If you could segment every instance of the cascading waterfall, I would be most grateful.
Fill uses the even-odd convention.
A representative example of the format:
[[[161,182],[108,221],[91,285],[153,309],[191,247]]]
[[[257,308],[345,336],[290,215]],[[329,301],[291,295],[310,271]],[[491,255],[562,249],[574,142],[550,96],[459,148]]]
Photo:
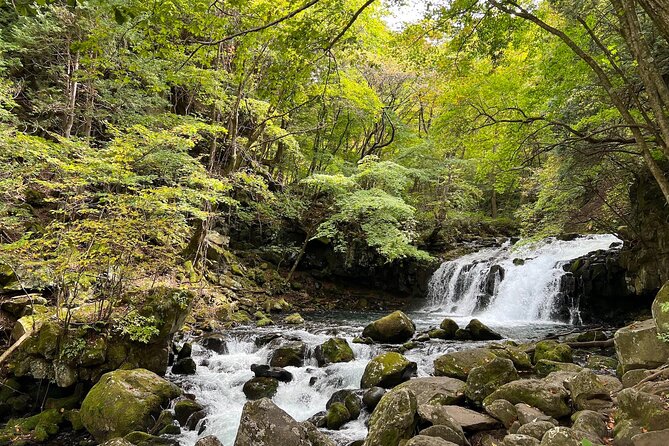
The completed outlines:
[[[429,311],[437,311],[459,316],[469,316],[476,315],[490,321],[553,321],[559,312],[560,280],[564,273],[562,266],[569,261],[600,249],[608,249],[612,243],[619,243],[619,239],[612,235],[588,235],[569,241],[564,241],[551,238],[536,244],[522,246],[516,249],[508,245],[497,248],[489,248],[443,263],[433,276],[429,285]],[[574,308],[570,312],[575,318],[578,309]]]

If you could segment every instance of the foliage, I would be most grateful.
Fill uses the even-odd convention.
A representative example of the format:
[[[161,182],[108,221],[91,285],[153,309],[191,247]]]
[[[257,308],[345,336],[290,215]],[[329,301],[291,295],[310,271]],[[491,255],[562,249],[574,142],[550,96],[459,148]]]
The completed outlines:
[[[122,334],[128,336],[130,340],[146,344],[150,342],[155,337],[161,332],[156,326],[156,318],[153,316],[141,316],[134,310],[126,314],[123,318],[118,321],[118,327]]]

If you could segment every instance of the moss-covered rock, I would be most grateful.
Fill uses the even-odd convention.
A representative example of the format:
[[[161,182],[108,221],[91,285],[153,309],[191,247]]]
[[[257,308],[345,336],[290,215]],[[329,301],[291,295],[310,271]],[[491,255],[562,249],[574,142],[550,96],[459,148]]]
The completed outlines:
[[[263,307],[264,311],[268,313],[275,312],[286,312],[292,310],[292,305],[282,298],[278,299],[268,299],[265,303]]]
[[[548,415],[558,418],[571,414],[571,409],[568,403],[569,394],[563,386],[549,381],[533,379],[521,379],[503,385],[483,400],[484,407],[496,400],[501,399],[506,400],[513,404],[524,403],[537,408]]]
[[[178,421],[180,425],[184,426],[191,415],[195,413],[204,409],[202,405],[201,405],[195,401],[188,399],[183,399],[175,403],[174,407],[174,411],[176,420]]]
[[[415,334],[415,325],[411,319],[404,313],[400,311],[396,311],[375,321],[366,326],[362,334],[363,337],[370,338],[376,342],[387,343],[402,343],[410,339]]]
[[[597,370],[614,370],[618,367],[618,363],[617,359],[613,357],[593,354],[588,357],[586,363],[586,367],[590,369]]]
[[[299,313],[294,313],[284,318],[284,322],[287,324],[294,325],[299,325],[304,324],[305,320],[304,319]]]
[[[50,437],[58,433],[61,425],[64,420],[64,415],[58,409],[48,409],[36,415],[27,418],[13,419],[8,421],[4,429],[0,430],[0,444],[9,444],[16,445],[34,442],[40,443],[45,441]]]
[[[658,367],[669,361],[669,344],[658,339],[657,329],[653,319],[640,322],[636,322],[620,329],[614,334],[614,341],[618,359],[623,373],[627,372],[634,369],[649,369]]]
[[[537,342],[535,347],[534,360],[535,364],[541,360],[547,360],[566,363],[570,363],[573,362],[573,356],[572,349],[566,344],[559,343],[551,340]]]
[[[658,334],[665,334],[669,335],[669,282],[666,282],[657,294],[652,305],[652,313]]]
[[[119,370],[105,374],[95,386],[89,392],[83,402],[80,413],[82,422],[88,431],[100,442],[113,438],[125,435],[133,431],[145,431],[152,427],[155,419],[169,400],[180,395],[181,391],[177,386],[165,380],[154,373],[144,369],[134,369],[132,370]]]
[[[328,409],[326,416],[326,425],[328,429],[337,430],[352,418],[345,404],[340,402],[334,402]]]
[[[474,367],[483,365],[498,358],[490,349],[480,348],[473,348],[475,349],[464,350],[445,354],[437,358],[434,362],[434,372],[436,376],[446,376],[466,380],[469,373]]]
[[[532,362],[530,356],[520,348],[516,346],[507,343],[508,344],[495,344],[488,346],[492,353],[499,357],[510,359],[518,370],[527,370],[532,369]]]
[[[444,339],[454,339],[456,332],[459,328],[458,324],[453,320],[449,318],[445,318],[440,324],[440,329],[445,331],[447,337]]]
[[[302,367],[307,354],[307,348],[306,344],[300,341],[296,341],[294,342],[290,342],[282,345],[272,353],[269,363],[271,367],[288,367],[286,366]]]
[[[643,432],[669,429],[669,411],[666,407],[666,401],[662,396],[654,395],[631,388],[620,391],[617,397],[618,409],[614,415],[616,426],[614,430],[615,437],[615,441],[621,444],[631,444],[632,437]]]
[[[496,358],[480,366],[474,367],[468,375],[466,383],[465,396],[476,405],[480,406],[485,397],[486,397],[503,384],[519,379],[519,376],[511,360],[497,357]]]
[[[393,352],[388,352],[377,356],[368,363],[363,374],[361,381],[361,388],[369,388],[377,386],[385,388],[391,388],[407,380],[417,372],[417,364],[409,360],[401,354]]]
[[[417,421],[417,405],[416,398],[410,390],[406,389],[397,389],[386,394],[381,400],[374,411],[369,422],[369,432],[363,446],[398,446],[402,440],[409,439],[413,434]]]
[[[554,361],[545,359],[540,359],[542,360],[537,361],[535,368],[537,374],[542,377],[548,376],[550,373],[557,372],[573,372],[577,373],[582,370],[582,367],[572,363]]]
[[[408,389],[415,395],[418,405],[429,404],[434,404],[447,405],[458,404],[464,401],[465,383],[460,380],[448,377],[422,377],[409,380],[397,386],[395,390],[404,389]]]
[[[317,346],[314,351],[314,355],[318,363],[321,367],[331,363],[349,362],[355,359],[354,353],[346,340],[342,338],[331,338],[322,344]]]
[[[595,373],[588,369],[584,369],[575,376],[567,381],[567,387],[570,393],[572,402],[577,410],[601,410],[612,406],[612,403],[609,391]]]
[[[257,400],[263,398],[271,398],[275,395],[278,388],[279,383],[278,379],[265,377],[255,377],[245,383],[243,387],[243,391],[248,400]]]
[[[152,435],[145,432],[139,431],[134,431],[124,436],[124,439],[129,442],[136,446],[178,446],[179,442],[175,440],[170,439]]]
[[[466,327],[465,329],[468,330],[474,340],[499,340],[503,338],[500,334],[491,329],[487,326],[477,319],[472,319]]]

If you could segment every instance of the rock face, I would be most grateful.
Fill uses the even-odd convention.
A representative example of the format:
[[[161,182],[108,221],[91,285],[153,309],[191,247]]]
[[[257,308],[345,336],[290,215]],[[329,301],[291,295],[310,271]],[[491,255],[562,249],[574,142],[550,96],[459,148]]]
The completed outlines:
[[[411,437],[416,425],[417,402],[415,397],[411,391],[406,389],[399,389],[387,393],[381,400],[372,415],[369,422],[369,433],[364,443],[364,446],[398,446],[401,440],[407,439]]]
[[[377,342],[386,343],[402,343],[411,339],[415,332],[415,325],[411,319],[404,313],[400,311],[396,311],[367,325],[363,331],[362,336],[369,338]]]
[[[465,383],[458,379],[446,377],[424,377],[410,380],[397,386],[394,390],[404,389],[408,389],[415,395],[418,406],[429,403],[447,405],[457,404],[463,400],[465,387]]]
[[[645,321],[634,323],[620,329],[615,333],[614,339],[617,354],[623,373],[635,369],[649,369],[658,367],[669,361],[669,344],[658,339],[657,334],[657,330],[653,318]]]
[[[485,364],[473,368],[467,377],[465,395],[471,401],[480,406],[485,397],[486,397],[503,384],[519,379],[519,376],[512,361],[504,358],[497,357]]]
[[[245,403],[239,427],[234,446],[271,446],[275,445],[308,446],[320,446],[316,441],[312,440],[314,433],[309,431],[308,427],[296,421],[285,412],[274,404],[267,398]]]
[[[569,394],[563,386],[549,381],[532,379],[522,379],[505,384],[486,397],[484,401],[485,406],[494,401],[500,399],[506,400],[513,404],[524,403],[537,408],[548,415],[558,418],[564,416],[569,415],[571,411],[568,401]]]
[[[145,431],[153,426],[155,417],[161,412],[161,408],[167,404],[169,400],[180,395],[181,391],[177,386],[165,380],[154,373],[144,369],[119,370],[105,374],[95,386],[89,392],[83,402],[80,410],[81,420],[86,429],[100,442],[116,437],[123,436],[133,431]]]
[[[446,354],[439,357],[434,361],[434,372],[436,376],[446,376],[466,380],[469,373],[474,367],[480,366],[493,360],[497,357],[490,349],[479,348],[464,350]]]
[[[331,363],[349,362],[355,359],[354,353],[346,340],[342,338],[331,338],[315,348],[314,355],[318,363],[321,367]]]
[[[416,374],[417,368],[417,364],[409,360],[401,354],[393,352],[388,352],[377,356],[368,363],[363,374],[361,381],[361,388],[370,388],[376,386],[386,388],[391,388],[409,379]]]

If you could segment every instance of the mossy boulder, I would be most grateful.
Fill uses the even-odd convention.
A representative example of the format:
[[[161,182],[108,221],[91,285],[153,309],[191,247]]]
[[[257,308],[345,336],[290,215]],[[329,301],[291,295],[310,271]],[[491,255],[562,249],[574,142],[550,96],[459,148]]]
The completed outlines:
[[[458,404],[464,401],[465,383],[458,379],[447,377],[422,377],[409,380],[397,386],[394,390],[404,389],[408,389],[415,395],[418,405],[429,404],[449,405]]]
[[[587,358],[586,365],[587,368],[595,370],[614,370],[618,367],[618,363],[617,359],[613,357],[593,354]]]
[[[520,348],[516,346],[508,344],[494,344],[489,346],[492,353],[499,357],[510,359],[518,370],[527,370],[532,369],[532,362],[530,356]]]
[[[469,373],[474,367],[480,366],[492,361],[498,357],[489,349],[483,348],[474,348],[445,354],[434,360],[434,374],[437,376],[446,376],[466,380]]]
[[[652,305],[652,313],[658,334],[665,334],[669,335],[669,282],[666,282],[657,294]]]
[[[325,342],[317,346],[314,351],[314,355],[320,367],[333,363],[349,362],[355,359],[354,354],[346,339],[334,337],[329,339]]]
[[[401,354],[394,352],[388,352],[377,356],[368,363],[363,374],[361,381],[361,388],[370,388],[376,386],[386,388],[391,388],[409,379],[414,376],[417,370],[417,364],[409,360]]]
[[[669,361],[669,344],[658,339],[657,329],[653,319],[649,319],[641,322],[636,322],[620,329],[615,333],[614,338],[615,346],[622,373],[635,369],[651,369],[659,367]]]
[[[180,425],[184,426],[191,415],[204,409],[202,405],[201,405],[195,401],[188,399],[183,399],[175,403],[174,407],[174,411],[176,420],[178,421]]]
[[[609,390],[594,372],[588,369],[584,369],[575,376],[567,381],[567,387],[570,393],[572,402],[577,410],[601,410],[611,407],[612,403]]]
[[[334,402],[328,409],[325,420],[327,428],[333,430],[337,430],[352,418],[345,404],[340,402]]]
[[[15,445],[44,442],[50,437],[58,433],[64,421],[64,416],[62,412],[56,409],[48,409],[36,415],[27,418],[13,419],[9,420],[4,428],[0,432],[0,444],[5,445]]]
[[[179,446],[179,442],[175,440],[170,439],[149,434],[145,432],[139,431],[134,431],[124,436],[124,440],[128,441],[132,444],[136,446]]]
[[[133,431],[146,431],[152,427],[155,419],[170,400],[180,395],[181,391],[177,386],[167,381],[156,374],[144,369],[135,369],[131,370],[119,370],[105,374],[87,395],[82,404],[80,413],[82,423],[91,434],[100,442],[113,438],[123,436]]]
[[[286,312],[292,310],[292,305],[282,298],[278,299],[268,299],[263,306],[263,308],[266,313],[279,312]]]
[[[413,435],[417,422],[417,402],[414,394],[409,389],[397,389],[386,394],[381,400],[374,411],[369,421],[369,432],[363,446],[398,446],[402,440],[408,439]]]
[[[549,381],[533,379],[521,379],[503,385],[496,390],[483,400],[483,404],[486,406],[495,400],[502,399],[506,400],[513,404],[524,403],[537,408],[548,415],[558,418],[571,414],[571,409],[568,403],[569,394],[563,386]]]
[[[572,349],[566,344],[559,343],[551,340],[537,342],[535,347],[534,358],[535,365],[539,360],[547,360],[566,363],[570,363],[573,362],[573,356]]]
[[[284,318],[284,322],[287,324],[294,325],[299,325],[304,324],[305,321],[303,317],[298,313],[294,313]]]
[[[639,391],[633,388],[621,390],[617,395],[618,409],[614,415],[616,426],[614,430],[615,439],[614,441],[620,444],[631,444],[632,437],[643,432],[669,429],[669,410],[667,410],[666,401],[662,396]]]
[[[269,363],[270,366],[275,367],[288,367],[286,366],[302,367],[307,354],[307,348],[306,344],[300,341],[295,341],[284,344],[277,348],[272,354]]]
[[[265,377],[254,377],[245,383],[243,387],[243,391],[248,400],[257,400],[263,398],[271,398],[276,394],[279,383],[278,379]]]
[[[503,384],[519,379],[519,376],[512,361],[508,359],[496,357],[496,358],[480,366],[474,367],[468,375],[466,383],[465,396],[476,405],[480,406],[485,397],[486,397]]]
[[[535,368],[537,374],[542,377],[548,376],[551,372],[573,372],[577,373],[581,371],[582,367],[572,363],[554,361],[545,359],[540,359],[542,360],[537,361]]]
[[[474,340],[499,340],[503,338],[500,334],[491,329],[487,326],[477,319],[472,319],[466,327],[465,329],[468,330]]]
[[[444,339],[454,339],[456,332],[459,328],[458,324],[452,319],[446,317],[440,324],[440,329],[445,331],[447,337]]]
[[[498,400],[491,401],[484,404],[485,411],[490,415],[502,422],[507,429],[518,419],[517,408],[513,404],[506,400],[502,399],[496,399]]]
[[[411,339],[415,332],[415,325],[411,319],[404,313],[400,311],[396,311],[375,321],[366,326],[362,334],[363,337],[372,339],[377,342],[399,344]]]

